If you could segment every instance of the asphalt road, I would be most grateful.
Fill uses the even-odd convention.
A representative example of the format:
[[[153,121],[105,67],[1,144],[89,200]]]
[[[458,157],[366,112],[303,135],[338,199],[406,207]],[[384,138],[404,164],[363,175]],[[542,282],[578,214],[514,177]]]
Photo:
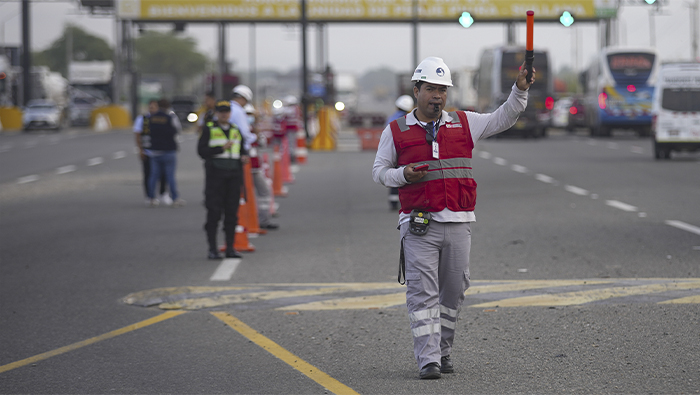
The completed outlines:
[[[299,165],[287,197],[277,198],[280,229],[249,240],[256,248],[239,260],[207,261],[202,200],[203,171],[193,134],[183,136],[176,174],[185,208],[144,207],[140,166],[130,131],[100,133],[70,128],[59,133],[0,133],[0,393],[208,393],[282,394],[347,393],[377,394],[420,393],[507,394],[700,393],[700,155],[684,154],[667,161],[654,161],[650,141],[621,133],[600,140],[556,131],[548,139],[491,139],[478,143],[473,162],[479,189],[471,259],[472,286],[462,309],[453,356],[456,373],[428,382],[418,380],[402,287],[397,284],[398,249],[397,214],[389,210],[387,191],[370,179],[374,152],[310,152],[307,164]]]

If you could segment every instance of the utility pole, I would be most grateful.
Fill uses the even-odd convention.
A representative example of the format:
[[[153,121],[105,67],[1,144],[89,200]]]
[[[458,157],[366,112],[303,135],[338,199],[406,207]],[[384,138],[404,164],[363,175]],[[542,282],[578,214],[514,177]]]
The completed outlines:
[[[413,63],[411,69],[415,68],[418,64],[418,0],[413,0],[412,20],[413,50]]]
[[[308,24],[306,12],[306,0],[301,0],[301,13],[302,45],[302,87],[301,106],[304,128],[306,132],[307,141],[310,138],[308,124],[308,115],[307,106],[309,98],[308,95],[308,78],[307,55],[307,24]]]
[[[695,4],[689,6],[691,9],[690,15],[691,21],[691,32],[692,36],[691,43],[691,56],[693,61],[698,61],[700,60],[698,52],[698,35],[700,12],[700,0],[695,0]]]
[[[31,56],[30,33],[30,23],[29,0],[22,0],[22,45],[23,49],[22,54],[22,61],[21,59],[23,74],[23,96],[21,101],[22,105],[26,106],[27,102],[32,99],[31,90],[32,86],[31,81]]]

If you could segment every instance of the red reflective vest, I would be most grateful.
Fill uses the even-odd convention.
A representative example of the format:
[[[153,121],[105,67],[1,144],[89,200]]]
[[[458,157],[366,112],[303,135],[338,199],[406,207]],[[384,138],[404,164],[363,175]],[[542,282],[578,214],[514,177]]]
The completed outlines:
[[[471,158],[474,146],[465,112],[449,112],[453,120],[440,127],[437,136],[437,142],[439,146],[439,160],[432,157],[432,143],[427,142],[425,129],[418,124],[410,126],[406,125],[406,118],[402,117],[390,123],[393,139],[397,154],[397,163],[399,167],[414,163],[429,163],[428,174],[418,181],[399,188],[399,199],[401,203],[401,212],[410,213],[414,208],[436,213],[446,208],[452,211],[474,211],[477,185],[472,176]]]

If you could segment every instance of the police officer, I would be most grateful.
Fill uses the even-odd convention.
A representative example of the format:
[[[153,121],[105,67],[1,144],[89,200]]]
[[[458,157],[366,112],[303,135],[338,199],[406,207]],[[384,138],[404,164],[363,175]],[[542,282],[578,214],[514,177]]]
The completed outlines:
[[[421,379],[439,379],[442,373],[454,373],[451,354],[458,314],[469,286],[469,255],[471,243],[471,222],[475,221],[476,184],[472,176],[471,158],[475,142],[503,131],[514,125],[527,103],[528,90],[532,82],[527,83],[525,67],[521,68],[507,101],[491,114],[459,111],[444,112],[448,89],[452,84],[450,70],[441,58],[430,57],[423,60],[415,69],[412,79],[415,83],[413,90],[417,103],[417,108],[405,116],[392,122],[383,130],[373,167],[373,178],[375,182],[388,187],[398,187],[401,207],[399,217],[401,249],[399,280],[405,277],[407,305],[414,346],[414,352]],[[418,165],[427,165],[427,169],[419,169]]]
[[[386,121],[385,126],[391,122],[399,118],[403,117],[411,111],[414,107],[414,102],[412,97],[408,95],[400,95],[395,102],[396,110],[393,114],[388,117]],[[397,210],[399,202],[398,193],[398,188],[392,187],[389,190],[389,203],[392,210]]]
[[[243,138],[237,126],[229,123],[231,108],[230,102],[226,100],[221,100],[216,103],[215,110],[216,120],[207,123],[204,127],[198,141],[198,155],[205,160],[205,204],[207,211],[205,227],[209,249],[208,259],[221,259],[218,249],[217,242],[218,224],[223,214],[223,227],[226,247],[225,256],[229,258],[241,258],[240,254],[234,249],[234,242],[238,217],[238,212],[243,176],[243,163],[248,163],[248,152],[245,147]]]

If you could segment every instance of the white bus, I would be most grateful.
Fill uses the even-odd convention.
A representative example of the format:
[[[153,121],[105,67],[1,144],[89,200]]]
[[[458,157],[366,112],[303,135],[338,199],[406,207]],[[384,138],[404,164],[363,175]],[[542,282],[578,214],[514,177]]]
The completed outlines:
[[[653,111],[652,131],[654,139],[654,150],[656,159],[670,159],[671,151],[694,151],[700,149],[700,63],[678,63],[662,65],[657,81],[653,101]]]

